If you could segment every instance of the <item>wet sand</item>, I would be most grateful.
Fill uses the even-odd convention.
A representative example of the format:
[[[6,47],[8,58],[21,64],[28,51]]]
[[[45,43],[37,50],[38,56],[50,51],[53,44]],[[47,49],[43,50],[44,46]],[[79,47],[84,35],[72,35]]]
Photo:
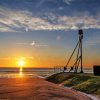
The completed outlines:
[[[36,76],[32,78],[24,78],[26,77],[22,78],[0,78],[0,100],[91,100],[90,98],[85,95],[84,95],[79,92],[77,92],[73,90],[66,88],[61,87],[57,85],[46,81],[42,78],[40,78]]]

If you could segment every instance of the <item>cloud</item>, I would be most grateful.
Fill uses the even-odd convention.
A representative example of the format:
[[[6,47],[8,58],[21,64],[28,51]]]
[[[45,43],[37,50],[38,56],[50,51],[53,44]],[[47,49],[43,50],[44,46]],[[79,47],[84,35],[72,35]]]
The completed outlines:
[[[0,8],[0,32],[21,32],[19,31],[24,32],[22,31],[26,32],[36,30],[68,30],[70,29],[75,30],[80,28],[78,27],[80,27],[84,29],[95,28],[100,29],[100,16],[99,13],[96,17],[84,15],[80,16],[65,16],[57,15],[50,13],[49,14],[47,12],[45,17],[39,17],[33,16],[31,12],[25,10],[21,11],[14,11],[10,9],[4,8]]]
[[[43,4],[48,3],[52,3],[53,5],[53,3],[57,5],[59,2],[58,0],[39,0],[39,1],[36,5],[35,7],[37,8],[42,6]],[[62,0],[63,3],[67,4],[71,3],[69,2],[73,0],[71,0]],[[61,1],[60,2],[61,4]]]
[[[70,5],[73,0],[63,0],[63,2],[69,5]]]
[[[32,46],[39,47],[45,47],[49,45],[45,44],[40,44],[34,41],[33,42],[29,44]]]
[[[39,44],[35,46],[39,47],[47,47],[49,45],[43,44]]]
[[[0,26],[0,31],[4,30],[4,32],[7,31],[12,31],[10,32],[17,31],[15,32],[20,31],[26,31],[27,29],[27,21],[28,21],[30,17],[27,15],[31,15],[31,13],[27,11],[13,11],[9,9],[5,8],[5,9],[0,8],[0,24],[1,28]]]
[[[27,33],[29,31],[30,30],[26,27],[25,29]]]
[[[65,25],[67,29],[79,29],[80,27],[84,29],[95,28],[96,28],[100,29],[100,22],[99,18],[95,18],[92,16],[88,16],[84,15],[86,16],[79,16],[81,17],[76,16],[72,17],[68,16],[60,16],[58,19],[59,24],[62,24],[63,27]]]
[[[47,2],[51,2],[56,4],[59,3],[59,1],[57,0],[40,0],[35,7],[37,8],[41,6],[42,5]],[[62,0],[62,2],[66,4],[69,5],[70,5],[73,0]],[[61,2],[60,2],[60,3],[61,3]]]
[[[35,41],[34,40],[32,43],[29,44],[32,46],[36,45]]]
[[[18,45],[30,46],[39,47],[45,47],[49,45],[45,44],[41,43],[41,44],[34,41],[30,42],[32,43],[15,43]]]

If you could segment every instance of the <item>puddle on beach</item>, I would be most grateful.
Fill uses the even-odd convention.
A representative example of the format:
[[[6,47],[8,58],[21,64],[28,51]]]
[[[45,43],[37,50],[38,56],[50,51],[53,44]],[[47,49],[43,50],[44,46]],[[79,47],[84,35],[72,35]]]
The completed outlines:
[[[27,77],[31,78],[39,75],[34,74],[31,74],[20,72],[19,73],[7,74],[0,74],[0,78],[23,78]]]

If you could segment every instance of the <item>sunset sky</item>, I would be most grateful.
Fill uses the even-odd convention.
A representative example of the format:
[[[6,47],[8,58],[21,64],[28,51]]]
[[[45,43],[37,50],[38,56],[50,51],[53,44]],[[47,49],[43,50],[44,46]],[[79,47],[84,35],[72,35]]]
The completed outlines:
[[[22,58],[25,62],[25,67],[52,67],[58,65],[58,66],[65,65],[66,65],[67,62],[78,40],[78,28],[82,28],[84,32],[83,47],[83,66],[90,67],[91,67],[96,64],[100,64],[100,11],[100,0],[0,0],[0,67],[16,67],[17,65],[17,61]],[[73,65],[74,58],[72,61],[68,66]]]

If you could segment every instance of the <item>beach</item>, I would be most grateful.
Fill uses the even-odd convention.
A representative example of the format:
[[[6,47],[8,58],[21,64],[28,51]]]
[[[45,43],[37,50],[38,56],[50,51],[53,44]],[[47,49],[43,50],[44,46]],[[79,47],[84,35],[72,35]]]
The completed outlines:
[[[91,99],[85,95],[82,94],[82,93],[74,91],[74,90],[66,88],[64,88],[56,84],[49,82],[48,82],[44,79],[37,76],[35,76],[31,78],[27,77],[23,77],[11,78],[0,78],[0,100],[93,100]]]

